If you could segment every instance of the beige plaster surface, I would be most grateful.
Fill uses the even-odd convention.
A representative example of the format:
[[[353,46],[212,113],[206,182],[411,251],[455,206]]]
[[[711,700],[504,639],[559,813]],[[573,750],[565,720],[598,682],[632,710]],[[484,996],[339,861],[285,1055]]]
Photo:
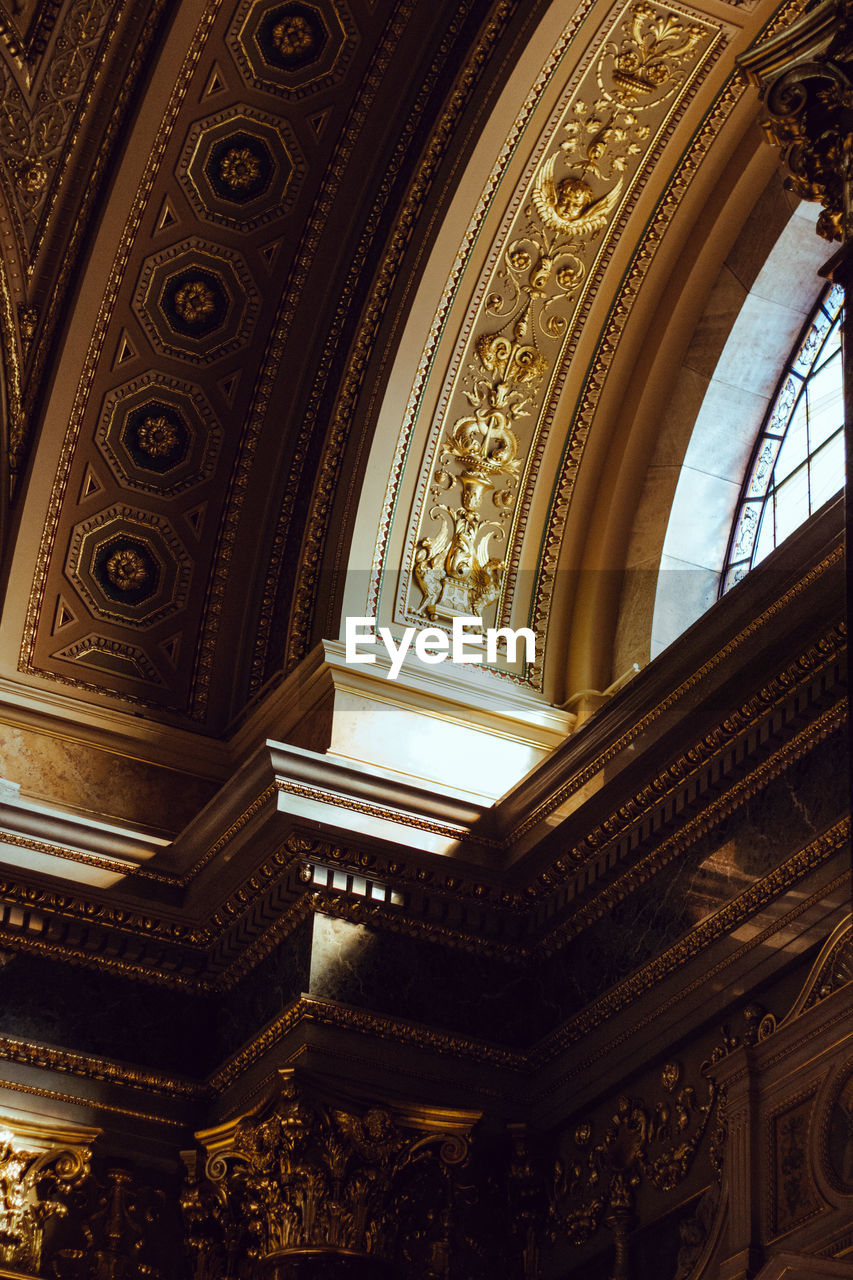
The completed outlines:
[[[728,266],[724,265],[710,295],[704,312],[700,318],[688,348],[684,363],[687,368],[710,379],[714,375],[734,324],[747,297],[747,291]]]
[[[642,661],[644,651],[653,656],[673,640],[714,602],[742,481],[759,428],[775,392],[782,363],[797,339],[823,285],[818,274],[830,247],[815,234],[816,209],[796,202],[775,174],[754,206],[711,289],[660,413],[660,428],[635,511],[628,546],[614,654],[614,670],[629,661]],[[646,589],[658,598],[652,607],[642,596]],[[660,581],[649,570],[655,562],[660,568]],[[650,628],[644,645],[642,628]]]
[[[651,640],[651,657],[653,658],[677,638],[684,629],[684,617],[689,616],[695,620],[708,610],[717,598],[719,575],[715,571],[699,567],[670,555],[664,555],[661,559],[655,602],[653,630]]]
[[[0,725],[0,774],[9,781],[19,784],[21,796],[75,812],[139,826],[152,833],[176,835],[214,795],[216,784],[178,771],[99,749],[66,737],[52,736],[26,728]]]

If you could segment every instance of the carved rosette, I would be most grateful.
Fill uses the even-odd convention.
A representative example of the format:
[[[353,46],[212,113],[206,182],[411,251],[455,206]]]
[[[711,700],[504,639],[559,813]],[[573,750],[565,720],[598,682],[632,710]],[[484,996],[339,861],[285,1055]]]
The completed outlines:
[[[284,1276],[306,1250],[385,1264],[428,1260],[450,1247],[453,1170],[465,1162],[468,1152],[467,1135],[477,1118],[473,1113],[404,1116],[380,1105],[358,1110],[330,1105],[311,1096],[288,1069],[280,1072],[271,1097],[256,1111],[218,1129],[196,1135],[202,1152],[185,1157],[188,1175],[182,1199],[186,1239],[198,1280],[243,1276],[253,1266],[264,1276]]]
[[[445,422],[441,423],[424,506],[419,514],[411,565],[413,583],[404,611],[448,625],[456,615],[479,616],[500,598],[505,566],[503,550],[515,536],[512,531],[539,416],[593,262],[627,199],[661,120],[677,100],[694,67],[710,46],[710,28],[676,13],[642,1],[624,9],[564,111],[552,143],[531,178],[476,317]]]
[[[738,60],[750,81],[759,87],[766,106],[765,130],[771,143],[779,147],[788,176],[786,184],[805,200],[820,202],[823,208],[817,223],[817,232],[829,241],[847,239],[851,232],[851,183],[853,179],[853,7],[848,0],[824,0],[791,27],[750,50]]]

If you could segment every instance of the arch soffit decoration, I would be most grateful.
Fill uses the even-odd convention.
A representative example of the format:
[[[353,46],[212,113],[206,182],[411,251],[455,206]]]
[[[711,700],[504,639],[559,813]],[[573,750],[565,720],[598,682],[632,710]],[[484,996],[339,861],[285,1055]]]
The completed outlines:
[[[465,461],[460,421],[482,437],[482,423],[499,423],[479,487],[479,521],[487,506],[492,538],[476,540],[493,621],[532,624],[549,640],[546,664],[511,674],[524,689],[560,700],[576,571],[596,559],[580,547],[589,519],[580,491],[601,494],[602,460],[620,418],[598,397],[606,371],[610,403],[621,380],[610,373],[631,366],[629,334],[644,334],[654,299],[687,233],[678,230],[681,207],[686,229],[754,114],[754,102],[730,78],[733,57],[773,18],[774,6],[627,2],[609,5],[587,0],[566,25],[563,7],[553,4],[510,83],[466,175],[415,302],[381,413],[369,472],[381,484],[365,488],[357,520],[352,567],[386,581],[375,607],[381,618],[425,623],[424,592],[413,571],[419,543],[432,551],[462,502]],[[104,299],[117,284],[113,264],[129,228],[148,205],[139,206],[139,163],[128,149],[82,288],[50,392],[18,537],[3,631],[7,658],[37,638],[19,607],[53,547],[42,539],[45,517],[58,493],[52,479],[71,457],[67,425],[78,416],[73,404],[79,373],[99,357],[87,338],[102,327]],[[156,137],[174,85],[181,79],[181,49],[196,39],[192,7],[182,5],[136,122],[136,139]],[[162,521],[152,535],[152,556],[187,549],[193,533],[182,524],[177,539]],[[206,649],[188,644],[156,660],[170,683],[169,663],[178,655],[183,670]],[[227,257],[217,264],[236,292],[245,282],[239,264]],[[440,481],[440,449],[454,431],[458,444]],[[192,610],[202,610],[201,579],[192,571]],[[102,347],[111,360],[121,346],[118,330]],[[189,575],[183,569],[174,582],[176,607]],[[36,665],[25,674],[35,685],[45,675]],[[245,581],[236,579],[223,589],[243,592]],[[450,517],[430,514],[443,504]]]
[[[624,470],[636,384],[649,374],[649,344],[661,339],[657,305],[673,281],[688,314],[696,305],[682,287],[692,234],[721,189],[735,187],[736,201],[715,201],[721,227],[702,235],[726,251],[773,167],[754,124],[756,97],[731,76],[733,59],[773,17],[773,7],[725,11],[670,6],[674,34],[661,45],[663,88],[644,96],[621,75],[634,38],[643,38],[635,4],[577,11],[568,27],[553,7],[507,87],[464,177],[416,295],[381,408],[352,538],[342,615],[377,616],[386,626],[449,626],[454,612],[481,613],[486,625],[535,627],[538,661],[532,669],[505,663],[505,675],[530,692],[559,702],[573,688],[610,683],[616,659],[611,644],[631,525],[655,439],[647,437],[642,464],[633,457],[626,490]],[[617,127],[603,140],[584,122],[605,117]],[[674,347],[684,340],[677,312],[665,316]],[[589,140],[601,143],[602,159],[589,166]],[[471,457],[490,437],[493,458]],[[589,609],[582,579],[597,578]],[[580,638],[581,662],[566,652]],[[458,550],[455,581],[446,565]]]

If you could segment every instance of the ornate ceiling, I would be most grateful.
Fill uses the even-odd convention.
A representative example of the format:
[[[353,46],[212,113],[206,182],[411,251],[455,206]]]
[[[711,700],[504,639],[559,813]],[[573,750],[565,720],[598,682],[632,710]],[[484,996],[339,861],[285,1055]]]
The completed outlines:
[[[437,121],[450,138],[515,16],[512,3],[498,6],[481,32],[475,5],[291,0],[177,5],[72,0],[3,9],[5,313],[7,451],[12,504],[6,523],[7,572],[16,535],[22,576],[13,575],[9,608],[20,618],[22,580],[32,581],[18,638],[18,676],[62,686],[85,700],[102,695],[218,733],[283,663],[287,631],[296,632],[291,662],[313,639],[310,618],[291,619],[290,588],[323,447],[329,408],[368,285],[393,232],[393,219]],[[423,178],[408,211],[413,221],[428,191]],[[394,256],[385,261],[385,297],[394,282]],[[441,164],[441,140],[432,139],[430,171]]]
[[[578,683],[603,688],[614,675],[595,629],[613,602],[590,609],[574,598],[581,567],[622,567],[613,543],[614,485],[633,471],[634,501],[653,440],[649,430],[631,466],[620,390],[644,371],[660,289],[703,253],[703,239],[690,235],[698,204],[732,191],[726,164],[754,118],[755,102],[733,71],[735,55],[774,17],[772,6],[591,2],[576,5],[368,0],[229,0],[166,5],[160,0],[67,0],[0,6],[4,87],[2,199],[5,479],[2,679],[24,699],[70,698],[84,721],[95,709],[221,738],[321,640],[337,637],[346,596],[395,625],[448,624],[454,614],[484,610],[491,623],[533,626],[541,643],[535,664],[498,663],[530,694],[561,702],[571,618],[599,654]]]
[[[651,609],[673,492],[704,391],[791,210],[735,60],[766,28],[789,21],[796,3],[680,0],[0,0],[0,285],[3,605],[0,628],[0,1102],[103,1125],[108,1150],[171,1170],[193,1131],[241,1111],[271,1071],[302,1058],[330,1081],[486,1110],[497,1131],[581,1132],[575,1169],[595,1171],[621,1098],[639,1096],[637,1064],[674,1100],[685,1053],[698,1074],[730,1014],[749,996],[788,1009],[811,957],[847,912],[849,887],[844,684],[843,559],[837,506],[820,514],[655,661],[621,679],[614,652],[649,655]],[[539,662],[494,661],[495,672],[404,672],[398,685],[345,662],[341,616],[374,614],[387,627],[441,625],[481,607],[488,622],[535,627]],[[765,296],[789,342],[811,303]],[[703,1189],[669,1180],[663,1215]],[[742,357],[774,380],[770,344]]]

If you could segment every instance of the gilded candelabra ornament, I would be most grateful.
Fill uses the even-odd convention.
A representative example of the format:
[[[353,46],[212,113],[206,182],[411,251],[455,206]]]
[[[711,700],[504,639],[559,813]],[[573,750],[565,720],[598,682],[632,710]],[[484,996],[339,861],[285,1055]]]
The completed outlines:
[[[510,1222],[523,1280],[541,1280],[544,1252],[562,1240],[583,1247],[602,1229],[609,1230],[613,1247],[610,1280],[629,1280],[632,1271],[629,1250],[638,1193],[645,1187],[665,1194],[676,1190],[688,1176],[703,1143],[710,1144],[709,1128],[714,1119],[720,1128],[719,1101],[721,1090],[708,1073],[711,1067],[741,1042],[723,1030],[723,1039],[701,1070],[700,1084],[686,1083],[681,1063],[669,1060],[660,1070],[659,1084],[664,1096],[648,1103],[643,1097],[623,1095],[614,1100],[604,1122],[583,1116],[563,1137],[556,1158],[547,1156],[542,1139],[535,1141],[524,1125],[509,1125],[512,1148],[507,1181]]]
[[[53,1259],[53,1268],[58,1280],[118,1280],[125,1277],[141,1280],[158,1280],[160,1270],[148,1260],[158,1232],[160,1215],[165,1201],[164,1193],[138,1183],[132,1172],[124,1167],[108,1168],[103,1181],[86,1188],[85,1205],[81,1214],[80,1230],[85,1242],[84,1247],[60,1249]]]
[[[541,1248],[545,1241],[553,1241],[553,1232],[548,1221],[548,1201],[543,1180],[540,1176],[541,1161],[533,1150],[527,1127],[523,1124],[513,1124],[509,1126],[512,1149],[508,1171],[507,1186],[510,1214],[511,1229],[520,1258],[523,1280],[537,1280],[541,1273]]]
[[[213,1280],[262,1274],[278,1260],[301,1250],[344,1251],[381,1263],[416,1257],[439,1260],[450,1247],[445,1237],[451,1206],[449,1171],[465,1162],[468,1151],[467,1134],[476,1117],[459,1113],[441,1129],[417,1116],[405,1122],[386,1107],[375,1105],[361,1111],[329,1105],[308,1095],[290,1070],[282,1070],[270,1099],[254,1113],[197,1137],[205,1155],[187,1157],[188,1177],[182,1199],[187,1246],[194,1261],[196,1280]],[[403,1200],[409,1205],[405,1215],[398,1211]]]
[[[750,81],[760,87],[766,109],[764,128],[771,143],[780,148],[787,173],[787,185],[805,200],[820,202],[822,209],[816,228],[826,240],[849,240],[853,224],[851,212],[853,173],[853,7],[848,0],[824,0],[787,29],[742,55],[739,62]]]
[[[541,162],[530,183],[520,222],[514,228],[484,301],[457,394],[467,406],[442,433],[429,491],[431,500],[416,539],[412,573],[422,596],[414,611],[448,624],[457,615],[479,615],[500,596],[505,564],[492,548],[508,540],[533,434],[524,424],[535,419],[568,329],[570,315],[596,253],[595,242],[615,218],[652,131],[640,116],[675,95],[707,29],[687,23],[682,16],[640,2],[632,7],[613,40],[604,43],[592,75],[591,94],[573,101],[562,126],[562,140]]]

